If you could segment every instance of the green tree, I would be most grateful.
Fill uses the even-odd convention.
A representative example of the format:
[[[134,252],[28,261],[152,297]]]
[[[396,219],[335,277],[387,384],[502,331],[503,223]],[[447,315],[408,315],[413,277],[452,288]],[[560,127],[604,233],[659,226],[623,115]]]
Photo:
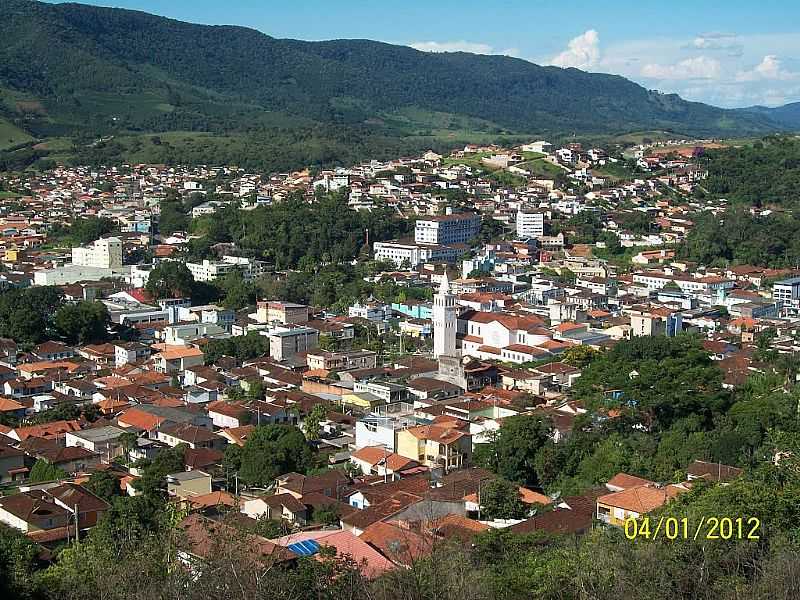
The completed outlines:
[[[265,356],[269,353],[269,343],[268,339],[257,332],[251,332],[244,336],[236,336],[229,338],[217,340],[212,340],[204,346],[203,351],[206,364],[213,364],[223,356],[230,356],[235,358],[240,361],[245,361]]]
[[[108,311],[105,305],[99,302],[80,301],[73,304],[67,304],[58,309],[55,314],[54,325],[59,334],[65,338],[68,343],[80,345],[103,342],[109,338],[108,327],[111,321]]]
[[[133,482],[134,487],[146,497],[158,499],[163,497],[166,486],[166,478],[168,474],[185,471],[185,456],[186,448],[185,444],[180,444],[174,447],[160,450],[152,461],[144,459],[137,462],[137,468],[141,469],[141,476]]]
[[[326,419],[327,411],[325,405],[321,404],[316,404],[308,413],[304,421],[303,426],[306,437],[309,440],[316,440],[320,438],[321,432],[321,423]]]
[[[521,500],[518,486],[505,480],[498,478],[487,482],[482,485],[480,497],[481,517],[487,519],[517,519],[524,518],[527,510]]]
[[[155,299],[182,297],[191,297],[194,289],[194,279],[191,273],[184,263],[176,261],[164,261],[155,266],[150,273],[145,289]]]
[[[60,480],[67,478],[68,474],[63,470],[56,466],[42,459],[37,459],[30,471],[29,480],[31,483],[35,483]]]
[[[567,349],[564,353],[562,359],[564,362],[575,367],[582,368],[588,365],[600,352],[590,346],[582,345],[578,345]]]
[[[525,485],[538,485],[535,464],[537,454],[551,436],[552,430],[551,423],[546,418],[530,415],[521,415],[507,418],[501,427],[493,436],[489,443],[479,445],[476,449],[475,460],[482,466],[510,481]]]
[[[286,425],[267,425],[256,427],[247,439],[241,453],[240,479],[245,483],[252,486],[266,486],[272,483],[277,476],[291,472],[305,473],[313,464],[313,453],[304,436],[297,427]]]
[[[337,525],[340,521],[340,510],[334,503],[329,505],[319,506],[313,509],[311,519],[314,523],[321,525]]]
[[[165,237],[179,231],[186,231],[188,228],[189,220],[184,210],[183,203],[173,194],[159,203],[160,212],[158,221],[159,233]]]
[[[227,308],[238,310],[255,304],[258,296],[258,291],[255,285],[245,280],[239,271],[234,270],[223,278],[222,281],[217,282],[217,286],[221,289],[223,298],[222,304]]]
[[[136,447],[139,436],[136,432],[126,431],[119,436],[118,441],[125,455],[126,460],[130,460],[130,452]]]
[[[236,478],[241,468],[242,454],[243,448],[237,444],[229,444],[225,449],[223,457],[222,467],[226,477],[227,490],[234,490]]]
[[[36,587],[35,574],[36,560],[40,549],[22,533],[3,524],[0,524],[0,597],[25,599],[38,597]]]
[[[53,286],[37,286],[26,289],[13,289],[4,291],[0,296],[0,336],[12,338],[19,343],[37,343],[47,338],[51,332],[53,315],[63,303],[63,291]]]
[[[103,499],[109,501],[122,493],[118,479],[108,471],[95,471],[90,476],[88,482],[84,485],[90,492]]]
[[[89,217],[85,218],[80,218],[75,221],[70,228],[69,233],[76,244],[81,245],[86,245],[91,243],[114,231],[116,227],[115,223],[110,219],[104,217],[100,218],[96,217]]]
[[[722,388],[722,373],[696,338],[688,335],[674,337],[653,336],[621,341],[610,350],[600,354],[585,368],[574,386],[574,394],[594,407],[621,408],[630,411],[642,426],[648,429],[668,429],[674,421],[693,414],[699,415],[710,421],[713,415],[724,411],[730,404],[730,394]]]

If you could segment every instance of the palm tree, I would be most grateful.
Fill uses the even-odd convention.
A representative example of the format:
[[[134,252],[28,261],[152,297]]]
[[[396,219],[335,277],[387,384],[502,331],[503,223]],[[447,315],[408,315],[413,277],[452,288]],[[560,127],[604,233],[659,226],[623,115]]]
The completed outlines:
[[[128,432],[126,431],[119,436],[119,441],[122,448],[125,454],[126,462],[130,462],[130,452],[137,445],[138,435],[134,432]]]

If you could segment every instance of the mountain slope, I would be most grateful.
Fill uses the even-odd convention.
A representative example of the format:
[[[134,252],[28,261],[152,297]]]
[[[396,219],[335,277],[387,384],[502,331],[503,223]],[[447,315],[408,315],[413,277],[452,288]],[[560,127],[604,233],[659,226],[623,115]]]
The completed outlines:
[[[742,109],[742,112],[758,115],[769,119],[781,127],[793,130],[800,130],[800,102],[796,102],[773,108],[761,106],[755,106]]]
[[[639,129],[668,129],[691,134],[761,133],[776,126],[764,115],[724,110],[649,91],[619,76],[586,73],[578,70],[539,66],[515,58],[458,53],[428,54],[406,47],[363,40],[309,42],[276,39],[243,27],[192,25],[139,12],[74,4],[46,4],[25,0],[0,0],[0,114],[38,135],[123,130],[163,131],[174,130],[239,131],[260,126],[300,126],[312,124],[369,124],[380,127],[402,110],[436,111],[459,118],[484,120],[488,129],[538,133],[605,132]]]

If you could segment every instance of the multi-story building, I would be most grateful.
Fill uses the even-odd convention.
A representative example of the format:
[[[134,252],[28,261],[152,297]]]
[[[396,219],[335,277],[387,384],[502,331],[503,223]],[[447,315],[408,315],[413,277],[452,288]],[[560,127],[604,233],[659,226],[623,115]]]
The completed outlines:
[[[397,402],[374,407],[367,416],[361,418],[356,422],[355,435],[355,448],[361,448],[371,446],[383,446],[389,451],[396,451],[396,437],[398,432],[408,428],[418,426],[421,421],[414,414],[413,403]]]
[[[444,245],[465,243],[477,236],[480,230],[481,224],[480,214],[472,213],[456,213],[447,215],[423,218],[416,221],[415,234],[415,242],[419,244],[429,244]]]
[[[350,370],[376,367],[377,361],[377,353],[366,350],[343,352],[309,352],[307,356],[307,364],[310,369],[318,369],[344,371]]]
[[[259,301],[257,304],[256,320],[260,323],[298,324],[308,322],[308,306],[304,305],[287,302],[271,301]]]
[[[92,245],[84,247],[76,247],[72,249],[72,265],[102,269],[121,269],[123,265],[123,245],[121,240],[116,237],[97,239]]]
[[[420,244],[409,242],[404,242],[396,241],[376,242],[373,246],[375,259],[394,263],[399,266],[406,264],[411,268],[426,263],[455,263],[464,250],[456,247],[442,245]]]
[[[309,327],[301,326],[295,326],[293,327],[279,327],[268,333],[268,337],[270,345],[270,356],[277,361],[282,361],[290,358],[299,353],[315,349],[319,346],[319,332]]]
[[[211,323],[178,323],[165,327],[163,331],[163,340],[169,346],[185,346],[192,342],[201,338],[224,337],[229,337],[226,330],[221,326]]]
[[[150,346],[137,342],[123,342],[114,343],[115,355],[115,366],[118,367],[130,363],[135,363],[146,360],[151,355],[152,351]]]
[[[201,349],[193,347],[168,347],[153,356],[155,371],[159,373],[170,374],[178,373],[184,371],[190,367],[202,365],[204,362],[204,356]]]
[[[119,456],[122,452],[122,447],[119,441],[119,437],[126,431],[119,427],[108,425],[108,426],[65,433],[65,443],[66,447],[78,446],[90,451],[101,454],[107,460]]]
[[[383,402],[388,404],[407,401],[409,393],[408,388],[402,385],[384,381],[356,381],[352,390],[357,394],[362,393],[370,394]]]
[[[447,470],[465,467],[471,465],[472,449],[472,439],[467,423],[465,428],[460,428],[455,425],[425,425],[402,430],[397,433],[397,454],[416,461],[431,468],[441,467]]]
[[[376,322],[385,321],[391,313],[389,306],[377,303],[368,303],[362,304],[358,302],[348,308],[348,316],[351,318],[360,318]]]
[[[640,272],[633,274],[633,281],[634,285],[645,287],[649,290],[659,290],[668,284],[672,283],[686,293],[697,295],[716,296],[734,287],[735,281],[725,278],[711,276],[696,278],[684,276],[670,275],[659,272]]]
[[[784,308],[797,308],[800,304],[800,277],[795,277],[775,282],[772,289],[772,298]]]
[[[664,335],[668,337],[673,337],[683,330],[682,312],[674,311],[667,308],[655,308],[649,309],[645,307],[633,307],[629,313],[631,321],[631,335],[636,336],[647,336]]]
[[[210,261],[205,259],[200,263],[193,263],[187,262],[186,265],[195,280],[201,282],[206,282],[213,281],[230,273],[237,269],[245,280],[253,280],[266,272],[266,264],[262,261],[242,257],[228,256],[223,256],[222,261]]]
[[[545,212],[540,210],[525,209],[521,209],[517,212],[516,219],[516,234],[519,239],[525,239],[536,238],[544,235],[545,229]]]

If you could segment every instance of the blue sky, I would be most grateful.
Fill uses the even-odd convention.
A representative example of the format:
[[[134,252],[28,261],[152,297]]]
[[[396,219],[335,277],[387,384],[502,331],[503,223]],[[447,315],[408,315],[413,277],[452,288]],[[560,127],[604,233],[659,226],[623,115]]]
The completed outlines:
[[[686,98],[728,107],[763,104],[772,106],[800,100],[800,3],[790,0],[749,0],[673,0],[669,2],[614,0],[604,2],[584,0],[436,0],[406,0],[402,2],[313,0],[276,1],[272,0],[112,0],[88,3],[141,10],[196,23],[244,25],[274,36],[311,40],[347,38],[365,38],[412,46],[425,51],[465,50],[480,53],[507,54],[534,62],[623,75],[653,89],[679,93]]]

